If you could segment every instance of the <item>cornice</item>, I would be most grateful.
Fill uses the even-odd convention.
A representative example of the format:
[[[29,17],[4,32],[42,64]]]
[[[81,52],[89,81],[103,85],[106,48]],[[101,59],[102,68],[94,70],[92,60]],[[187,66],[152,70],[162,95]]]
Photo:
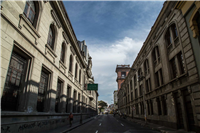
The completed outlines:
[[[64,5],[62,1],[51,1],[52,3],[55,7],[60,16],[61,16],[62,20],[59,21],[62,23],[63,23],[63,29],[65,33],[65,35],[66,33],[65,37],[66,41],[68,40],[71,44],[75,51],[77,56],[78,56],[83,66],[83,68],[86,68],[87,65],[85,61],[84,60],[83,56],[81,54],[78,46],[77,39],[72,26],[66,11]],[[68,35],[70,36],[66,36],[67,35]]]
[[[73,47],[71,46],[70,45],[70,49],[73,55],[76,55]]]
[[[70,43],[71,45],[71,43],[66,33],[65,32],[65,31],[62,32],[63,36],[63,37],[67,43],[68,45]]]
[[[56,23],[59,29],[61,26],[61,24],[54,10],[52,8],[51,12],[52,16]]]
[[[165,1],[165,4],[164,2],[163,7],[160,12],[150,31],[145,41],[142,46],[142,47],[139,52],[131,67],[131,68],[135,68],[133,67],[137,66],[137,64],[140,59],[143,52],[147,46],[151,43],[155,41],[155,38],[152,38],[152,37],[156,31],[156,30],[160,30],[156,28],[160,28],[159,27],[158,25],[162,22],[161,21],[167,12],[166,11],[172,10],[168,8],[170,7],[168,6],[170,6],[174,3],[171,3],[175,1]]]

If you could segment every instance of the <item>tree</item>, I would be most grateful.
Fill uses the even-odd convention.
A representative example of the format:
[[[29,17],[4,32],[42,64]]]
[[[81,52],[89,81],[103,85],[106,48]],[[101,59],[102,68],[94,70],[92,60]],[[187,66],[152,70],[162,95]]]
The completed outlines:
[[[107,107],[108,106],[107,103],[101,100],[102,101],[98,101],[98,106],[101,106],[99,108],[101,113],[101,109],[104,109],[105,105]]]

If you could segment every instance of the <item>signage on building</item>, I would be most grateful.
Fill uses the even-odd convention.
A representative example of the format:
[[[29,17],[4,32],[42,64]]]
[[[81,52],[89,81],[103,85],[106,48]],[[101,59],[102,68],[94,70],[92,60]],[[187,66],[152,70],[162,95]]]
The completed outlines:
[[[98,88],[98,84],[88,84],[87,86],[87,90],[96,90],[97,92]]]

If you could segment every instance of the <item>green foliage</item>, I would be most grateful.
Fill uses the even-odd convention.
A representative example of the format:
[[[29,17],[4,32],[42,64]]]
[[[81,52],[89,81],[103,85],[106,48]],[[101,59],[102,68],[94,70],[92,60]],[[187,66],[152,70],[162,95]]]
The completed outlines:
[[[107,103],[101,100],[102,101],[98,101],[98,106],[101,106],[101,109],[105,107],[106,106],[107,107],[108,106]]]

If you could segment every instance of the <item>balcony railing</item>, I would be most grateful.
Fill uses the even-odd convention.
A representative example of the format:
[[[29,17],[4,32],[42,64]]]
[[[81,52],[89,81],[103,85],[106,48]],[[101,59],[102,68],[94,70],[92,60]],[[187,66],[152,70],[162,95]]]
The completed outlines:
[[[125,79],[127,77],[125,76],[119,76],[118,75],[117,80],[120,79]]]

